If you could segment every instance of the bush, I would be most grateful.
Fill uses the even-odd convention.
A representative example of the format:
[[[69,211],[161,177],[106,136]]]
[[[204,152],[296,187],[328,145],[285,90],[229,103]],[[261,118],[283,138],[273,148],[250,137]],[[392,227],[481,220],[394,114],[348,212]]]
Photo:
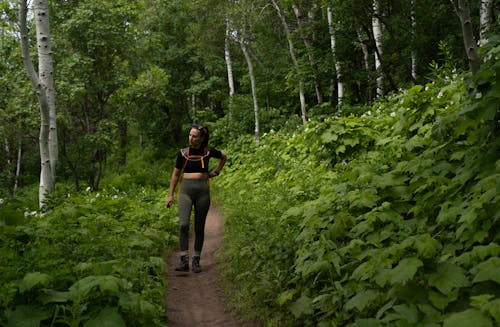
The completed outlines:
[[[333,326],[436,325],[453,326],[458,321],[466,325],[490,326],[500,323],[499,309],[500,299],[499,261],[500,181],[498,110],[500,95],[496,78],[500,73],[498,61],[500,47],[490,49],[489,60],[470,87],[460,75],[452,78],[447,75],[425,86],[417,86],[374,105],[372,109],[361,116],[330,118],[322,122],[312,122],[294,134],[272,133],[266,135],[258,146],[244,139],[227,150],[232,160],[218,182],[216,193],[224,204],[226,216],[225,236],[220,257],[225,281],[235,307],[249,317],[263,320],[270,326]]]

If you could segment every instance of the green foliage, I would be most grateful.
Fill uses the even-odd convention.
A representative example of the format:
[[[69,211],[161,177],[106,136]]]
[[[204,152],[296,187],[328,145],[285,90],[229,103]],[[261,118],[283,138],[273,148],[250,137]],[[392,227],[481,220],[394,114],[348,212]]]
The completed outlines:
[[[450,76],[443,71],[437,71],[435,80],[427,85],[414,87],[375,104],[372,109],[361,116],[330,118],[322,122],[311,122],[296,133],[268,133],[257,146],[248,138],[241,138],[227,149],[231,160],[215,186],[225,208],[226,220],[223,248],[219,256],[225,280],[234,306],[245,315],[265,321],[270,326],[359,326],[468,325],[493,326],[499,322],[498,305],[500,298],[499,262],[500,180],[498,109],[500,92],[498,85],[500,47],[491,45],[486,52],[482,71],[468,84],[461,75]]]
[[[165,322],[164,303],[164,277],[165,263],[163,257],[176,239],[176,224],[172,215],[168,215],[163,206],[165,194],[154,189],[137,186],[129,188],[127,193],[115,189],[98,193],[58,194],[63,199],[53,199],[50,211],[43,214],[34,212],[26,215],[25,221],[18,221],[0,225],[0,325],[65,326],[102,326],[105,321],[105,326],[163,326]],[[0,213],[15,212],[7,206],[0,206]]]

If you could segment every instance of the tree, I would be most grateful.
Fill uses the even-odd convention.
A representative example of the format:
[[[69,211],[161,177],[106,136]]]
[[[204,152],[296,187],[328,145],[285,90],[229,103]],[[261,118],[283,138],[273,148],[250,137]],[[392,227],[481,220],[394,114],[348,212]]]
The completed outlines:
[[[54,76],[51,47],[51,41],[48,6],[46,0],[37,0],[34,4],[34,14],[37,38],[38,58],[39,68],[37,73],[31,60],[28,29],[27,24],[27,15],[28,9],[26,0],[20,0],[19,6],[21,39],[22,55],[24,64],[33,87],[35,90],[39,101],[41,121],[39,142],[40,146],[40,154],[41,168],[39,190],[39,205],[41,208],[44,204],[47,192],[52,193],[55,188],[56,166],[58,155],[58,151],[54,86],[53,76]]]
[[[327,5],[327,19],[329,28],[331,51],[332,55],[334,72],[337,82],[337,105],[341,108],[344,96],[344,87],[342,73],[342,69],[340,61],[337,55],[337,41],[335,33],[336,33],[335,29],[334,16],[331,6]]]
[[[382,26],[380,16],[381,14],[379,0],[373,0],[373,11],[372,22],[373,36],[375,43],[375,50],[374,54],[375,62],[375,69],[377,73],[377,97],[384,96],[384,77],[382,69],[382,65],[383,41],[383,37]]]
[[[307,15],[304,15],[303,10],[297,3],[293,2],[292,4],[292,8],[297,20],[298,31],[301,38],[303,42],[305,47],[312,76],[314,80],[315,90],[316,94],[317,104],[323,103],[323,93],[319,76],[315,57],[314,52],[314,46],[310,37],[307,29],[314,21],[316,17],[316,12],[319,8],[317,4],[316,0],[313,0],[311,6],[307,12]]]
[[[480,43],[484,43],[484,38],[485,40],[486,36],[490,31],[492,18],[493,6],[493,0],[481,0],[480,7]]]
[[[302,120],[304,124],[308,121],[308,116],[306,107],[305,88],[305,84],[302,75],[297,57],[294,43],[291,30],[287,21],[284,13],[276,0],[271,0],[272,4],[275,9],[278,16],[279,17],[286,35],[288,43],[290,56],[295,70],[296,76],[298,80],[299,86],[299,97],[300,101],[301,113]]]
[[[470,70],[474,76],[479,70],[480,66],[480,61],[477,49],[475,38],[473,32],[473,28],[471,19],[470,14],[470,10],[468,0],[458,0],[457,4],[454,0],[450,0],[455,9],[455,11],[459,18],[461,23],[464,45],[469,64]]]
[[[256,83],[255,76],[254,67],[250,53],[249,45],[247,39],[241,36],[240,42],[241,48],[246,60],[248,66],[249,76],[251,84],[252,97],[253,103],[255,122],[255,127],[254,132],[256,142],[258,143],[260,139],[260,130],[259,111],[259,107],[258,103]]]

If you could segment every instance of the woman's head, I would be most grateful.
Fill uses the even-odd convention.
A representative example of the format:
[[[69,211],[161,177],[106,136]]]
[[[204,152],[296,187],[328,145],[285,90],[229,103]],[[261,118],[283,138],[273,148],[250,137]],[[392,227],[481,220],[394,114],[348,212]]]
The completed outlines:
[[[190,146],[198,148],[199,147],[205,147],[208,145],[209,135],[208,127],[196,124],[193,124],[190,130],[189,136],[189,140]]]

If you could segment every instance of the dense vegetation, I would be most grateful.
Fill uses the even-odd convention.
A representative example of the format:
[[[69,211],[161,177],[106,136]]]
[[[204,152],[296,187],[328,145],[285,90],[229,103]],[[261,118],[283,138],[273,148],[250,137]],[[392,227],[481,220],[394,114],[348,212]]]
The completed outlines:
[[[51,197],[50,208],[46,213],[22,212],[37,204],[8,201],[0,206],[0,326],[164,326],[166,321],[164,300],[165,294],[165,256],[177,240],[177,224],[174,212],[165,210],[164,205],[166,182],[159,181],[155,176],[165,171],[165,166],[156,166],[143,151],[136,161],[132,160],[128,169],[106,181],[107,189],[94,194],[88,190],[76,193],[67,187],[61,185],[57,194]],[[26,199],[34,198],[26,194]]]
[[[491,326],[500,324],[499,199],[499,41],[498,7],[490,7],[491,19],[488,32],[478,25],[480,1],[470,1],[474,34],[479,36],[482,69],[475,77],[468,73],[460,22],[454,10],[458,1],[359,0],[297,1],[248,0],[236,1],[202,0],[103,0],[49,1],[59,146],[56,190],[40,210],[36,198],[40,170],[39,135],[40,119],[36,99],[24,71],[19,45],[18,0],[0,0],[0,206],[0,326],[102,326],[165,326],[164,289],[165,257],[176,243],[176,210],[165,211],[164,203],[172,161],[192,122],[205,123],[211,127],[211,144],[228,152],[229,164],[213,182],[214,194],[227,215],[224,244],[219,259],[233,305],[244,316],[274,325],[368,326],[391,325]],[[372,23],[373,18],[381,19],[383,52],[377,49]],[[232,64],[234,93],[228,92],[228,55]],[[309,121],[302,122],[299,94],[302,90]],[[260,142],[256,142],[256,107],[260,106]],[[35,45],[35,25],[30,21],[30,39]],[[377,97],[381,76],[386,97]],[[339,82],[343,82],[344,96],[339,100]],[[332,54],[332,35],[336,36],[336,52]],[[328,21],[327,11],[333,11],[333,21]]]
[[[227,216],[224,245],[220,259],[234,305],[246,315],[267,321],[268,325],[327,326],[440,326],[491,326],[500,324],[500,209],[499,110],[500,91],[498,82],[500,47],[496,46],[486,55],[491,60],[473,82],[469,82],[460,75],[449,75],[437,70],[430,83],[413,87],[376,104],[363,116],[329,117],[320,122],[311,122],[300,131],[268,133],[259,146],[244,137],[230,147],[231,163],[217,189],[218,198],[224,205]]]

